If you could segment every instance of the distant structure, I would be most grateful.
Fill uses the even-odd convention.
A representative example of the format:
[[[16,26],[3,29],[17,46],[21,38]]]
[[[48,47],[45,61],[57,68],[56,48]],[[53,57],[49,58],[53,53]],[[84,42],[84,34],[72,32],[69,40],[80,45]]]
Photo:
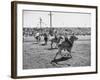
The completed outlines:
[[[45,25],[45,21],[44,23],[42,17],[39,17],[39,22],[38,23],[39,27],[31,28],[23,28],[23,36],[34,36],[37,31],[41,33],[46,32],[47,32],[51,35],[55,34],[54,33],[54,31],[55,29],[58,33],[59,34],[63,35],[64,33],[63,34],[64,31],[68,32],[68,35],[71,35],[73,31],[76,35],[91,35],[91,28],[90,27],[86,28],[79,28],[81,27],[77,28],[79,27],[75,28],[70,28],[66,27],[64,28],[58,27],[60,28],[54,28],[52,22],[52,18],[53,20],[52,16],[53,18],[52,14],[53,16],[52,11],[50,11],[48,15],[49,15],[50,19],[49,17],[50,21],[49,19],[50,22],[48,23],[50,23],[49,28],[46,23]],[[45,26],[47,27],[44,27]]]

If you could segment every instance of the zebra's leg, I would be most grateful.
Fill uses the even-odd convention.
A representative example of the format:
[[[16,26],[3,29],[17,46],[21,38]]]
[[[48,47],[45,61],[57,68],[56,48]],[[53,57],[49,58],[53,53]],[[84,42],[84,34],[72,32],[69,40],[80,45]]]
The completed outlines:
[[[36,35],[35,39],[36,37],[36,42],[38,42],[38,37]]]
[[[60,53],[61,57],[66,57],[66,54],[61,54]],[[65,51],[66,51],[66,49],[62,49]]]
[[[47,45],[47,40],[45,38],[45,45]]]
[[[61,50],[58,50],[58,51],[55,56],[54,59],[55,60],[59,53],[60,54],[61,54]]]
[[[72,58],[71,51],[72,50],[69,50],[69,54],[67,56]]]
[[[38,42],[40,42],[41,38],[39,35]]]
[[[51,40],[51,50],[53,47],[53,45],[52,47],[53,43]]]
[[[58,48],[58,44],[57,42],[55,48]]]
[[[37,38],[37,42],[39,42],[39,35]]]
[[[57,55],[61,53],[61,49],[60,51],[59,49],[55,56],[53,60],[50,62],[53,63],[53,62],[57,64],[56,57],[59,56]]]

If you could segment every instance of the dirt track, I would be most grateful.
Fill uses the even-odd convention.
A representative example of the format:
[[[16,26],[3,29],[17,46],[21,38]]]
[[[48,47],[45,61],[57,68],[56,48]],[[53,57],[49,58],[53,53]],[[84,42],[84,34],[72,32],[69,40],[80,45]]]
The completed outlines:
[[[33,37],[26,37],[24,38],[23,47],[23,69],[34,69],[43,68],[47,68],[62,67],[68,67],[83,66],[90,66],[91,64],[91,50],[90,50],[91,48],[90,37],[82,36],[84,37],[79,37],[79,40],[75,41],[74,45],[72,49],[72,58],[64,61],[59,62],[59,65],[54,65],[50,63],[51,59],[52,61],[57,51],[57,49],[52,49],[51,51],[50,47],[50,43],[49,41],[48,45],[45,46],[41,45],[43,42],[38,43],[40,44],[36,44],[35,39],[34,41]],[[65,53],[64,51],[63,54]],[[58,57],[60,57],[59,55]]]

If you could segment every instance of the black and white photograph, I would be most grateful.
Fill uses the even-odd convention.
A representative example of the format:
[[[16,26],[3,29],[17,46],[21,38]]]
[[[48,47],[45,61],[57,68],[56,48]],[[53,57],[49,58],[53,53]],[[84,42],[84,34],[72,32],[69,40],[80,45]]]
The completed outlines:
[[[70,67],[74,67],[91,66],[91,26],[91,14],[89,13],[81,13],[73,12],[63,12],[45,11],[33,11],[23,10],[23,69],[32,69],[45,68]]]
[[[56,76],[65,75],[82,74],[86,74],[97,73],[97,7],[95,6],[74,5],[62,4],[42,3],[28,2],[15,2],[11,4],[13,5],[12,12],[13,17],[12,20],[12,49],[13,47],[12,54],[12,76],[19,78],[24,77],[33,77]]]

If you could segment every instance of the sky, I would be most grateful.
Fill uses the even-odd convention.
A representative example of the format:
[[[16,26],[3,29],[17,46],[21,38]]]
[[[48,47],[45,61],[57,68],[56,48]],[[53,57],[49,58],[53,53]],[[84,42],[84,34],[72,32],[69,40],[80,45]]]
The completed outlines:
[[[91,14],[89,13],[83,13],[69,12],[56,12],[52,11],[52,27],[91,27]],[[41,27],[50,27],[50,14],[49,16],[50,12],[51,11],[33,11],[29,10],[31,11],[27,10],[23,10],[23,27],[32,27],[30,28],[35,27],[40,27],[40,17],[41,19]]]

